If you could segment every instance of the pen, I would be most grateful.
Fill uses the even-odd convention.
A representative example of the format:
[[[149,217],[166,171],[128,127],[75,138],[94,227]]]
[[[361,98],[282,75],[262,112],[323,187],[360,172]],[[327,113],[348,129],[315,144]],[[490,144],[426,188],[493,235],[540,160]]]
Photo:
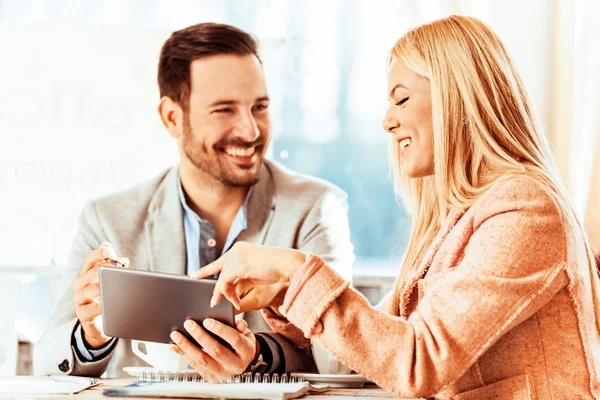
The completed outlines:
[[[119,267],[125,267],[125,265],[119,261],[110,258],[106,258],[97,264],[108,265]]]

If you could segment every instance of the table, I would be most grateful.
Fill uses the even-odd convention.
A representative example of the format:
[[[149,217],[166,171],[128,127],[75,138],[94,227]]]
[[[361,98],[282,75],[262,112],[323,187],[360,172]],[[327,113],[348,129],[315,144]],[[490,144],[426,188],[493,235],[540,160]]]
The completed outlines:
[[[353,389],[343,389],[333,388],[322,394],[315,394],[306,396],[301,399],[315,400],[319,400],[351,398],[355,400],[359,400],[363,399],[367,400],[397,398],[396,396],[376,386],[367,386],[363,388]],[[126,397],[106,397],[102,395],[102,390],[106,388],[129,385],[137,382],[137,378],[112,378],[108,379],[98,379],[100,384],[89,389],[83,391],[75,395],[67,396],[43,396],[44,399],[58,399],[62,400],[67,399],[75,400],[88,399],[99,399],[108,400],[113,399],[132,400],[136,399],[141,400],[156,400],[156,398]]]

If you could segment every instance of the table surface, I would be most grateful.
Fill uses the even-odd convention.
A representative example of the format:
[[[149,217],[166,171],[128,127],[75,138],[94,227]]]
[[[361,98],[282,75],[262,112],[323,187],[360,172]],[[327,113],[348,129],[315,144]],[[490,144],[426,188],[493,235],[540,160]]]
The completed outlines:
[[[104,400],[115,399],[131,400],[134,399],[144,400],[142,399],[155,400],[157,398],[127,397],[107,397],[103,396],[102,391],[104,389],[132,384],[137,382],[137,378],[118,378],[116,379],[98,379],[100,384],[74,395],[52,396],[45,395],[39,397],[45,399],[106,399]],[[366,386],[363,388],[343,389],[339,388],[332,388],[328,391],[321,394],[310,394],[301,399],[325,400],[328,398],[351,398],[356,400],[365,399],[383,399],[398,398],[391,393],[387,392],[376,386]],[[29,379],[37,379],[34,377],[21,377],[25,382]]]

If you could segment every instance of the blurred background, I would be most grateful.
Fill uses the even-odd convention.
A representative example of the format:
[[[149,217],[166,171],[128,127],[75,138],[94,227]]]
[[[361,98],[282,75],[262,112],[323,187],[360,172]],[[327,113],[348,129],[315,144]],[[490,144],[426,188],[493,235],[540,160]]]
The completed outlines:
[[[387,104],[385,65],[391,47],[409,28],[452,14],[474,15],[490,24],[503,40],[514,59],[552,144],[572,201],[596,248],[600,247],[600,35],[600,4],[594,0],[375,0],[223,0],[219,1],[185,0],[0,0],[0,188],[0,369],[0,375],[9,375],[29,369],[27,354],[45,328],[55,297],[62,288],[61,275],[84,200],[129,187],[152,177],[177,162],[176,144],[163,129],[157,113],[156,68],[160,46],[172,31],[204,21],[229,23],[252,33],[259,39],[270,93],[274,131],[269,157],[295,170],[331,180],[349,194],[351,237],[356,251],[355,284],[374,302],[392,285],[408,236],[410,221],[393,194],[388,165],[388,136],[380,127]],[[23,355],[16,362],[19,346]]]

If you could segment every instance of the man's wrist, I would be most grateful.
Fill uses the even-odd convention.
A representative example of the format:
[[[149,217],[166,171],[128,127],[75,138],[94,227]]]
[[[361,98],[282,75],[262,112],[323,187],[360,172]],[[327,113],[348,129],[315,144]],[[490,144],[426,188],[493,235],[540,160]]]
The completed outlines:
[[[84,362],[92,362],[99,361],[111,354],[114,349],[117,340],[116,338],[112,338],[103,346],[97,349],[92,349],[90,345],[84,340],[84,334],[82,326],[78,321],[73,331],[71,342],[72,347],[78,359]]]
[[[247,373],[263,373],[268,371],[270,365],[269,363],[270,357],[270,353],[268,359],[264,357],[261,351],[261,341],[265,339],[261,338],[259,340],[259,336],[255,337],[256,343],[256,350],[255,355],[253,359],[249,364],[244,372]],[[268,346],[265,342],[265,346],[264,346],[268,354]]]
[[[251,363],[255,362],[258,358],[261,353],[261,349],[260,342],[258,339],[259,338],[255,336],[255,353]]]
[[[253,359],[249,364],[244,372],[247,373],[263,373],[268,369],[269,365],[263,358],[263,356],[260,351],[260,343],[258,339],[256,339],[256,348],[257,350]]]
[[[89,337],[85,331],[82,326],[83,335],[82,336],[84,344],[88,349],[95,350],[99,350],[107,346],[109,343],[111,339],[110,337],[106,337],[102,340],[96,340],[92,338]]]
[[[261,353],[263,360],[267,365],[262,372],[270,373],[271,374],[276,372],[280,374],[285,372],[285,364],[283,351],[279,343],[272,336],[270,332],[263,332],[255,334],[261,345]]]

